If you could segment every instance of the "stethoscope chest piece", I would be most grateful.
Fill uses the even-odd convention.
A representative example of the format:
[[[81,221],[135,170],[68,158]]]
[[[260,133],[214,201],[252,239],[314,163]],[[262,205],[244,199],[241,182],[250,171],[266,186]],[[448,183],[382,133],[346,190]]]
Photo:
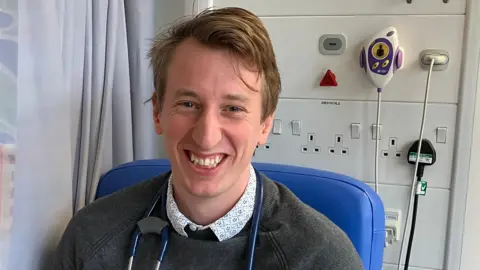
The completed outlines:
[[[158,217],[153,216],[149,216],[137,222],[137,225],[142,235],[150,234],[154,234],[161,235],[161,233],[162,229],[169,225],[168,224],[167,222]]]
[[[155,268],[155,270],[159,269],[165,255],[168,242],[169,238],[169,227],[167,222],[158,217],[152,216],[148,216],[137,222],[137,228],[134,235],[130,257],[128,264],[128,270],[132,269],[137,246],[138,246],[139,237],[142,235],[152,234],[161,235],[161,251],[159,254]]]

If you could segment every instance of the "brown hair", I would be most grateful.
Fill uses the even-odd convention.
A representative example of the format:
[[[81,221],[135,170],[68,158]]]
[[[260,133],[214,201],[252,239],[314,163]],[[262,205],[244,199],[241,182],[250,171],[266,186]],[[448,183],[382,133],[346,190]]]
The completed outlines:
[[[235,7],[218,9],[208,9],[188,20],[179,22],[157,36],[148,54],[153,68],[155,93],[152,98],[156,98],[157,103],[161,107],[163,102],[169,63],[177,46],[187,38],[193,38],[205,45],[215,48],[227,49],[251,70],[258,72],[263,81],[263,86],[261,90],[262,98],[262,121],[276,110],[281,87],[281,81],[272,44],[269,36],[260,19],[252,13],[244,9]],[[255,90],[251,87],[247,85],[250,89]]]

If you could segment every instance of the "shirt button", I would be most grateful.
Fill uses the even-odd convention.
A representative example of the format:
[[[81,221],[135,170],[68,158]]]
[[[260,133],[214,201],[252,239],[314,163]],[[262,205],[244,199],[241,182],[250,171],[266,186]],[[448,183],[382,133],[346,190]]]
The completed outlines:
[[[191,231],[196,231],[197,229],[197,228],[194,224],[190,224],[189,227]]]

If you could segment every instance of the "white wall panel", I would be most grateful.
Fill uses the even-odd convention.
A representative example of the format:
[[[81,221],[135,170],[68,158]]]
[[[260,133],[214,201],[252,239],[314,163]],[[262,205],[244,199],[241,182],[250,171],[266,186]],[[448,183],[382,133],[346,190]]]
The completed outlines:
[[[280,99],[275,119],[282,119],[282,135],[270,134],[269,139],[268,150],[263,146],[257,149],[254,161],[260,161],[301,165],[346,174],[369,183],[374,183],[374,141],[372,137],[372,126],[375,122],[376,116],[376,102],[342,101],[333,105],[317,100]],[[414,166],[407,163],[406,153],[413,142],[417,140],[419,135],[423,105],[410,103],[382,103],[381,116],[381,122],[382,128],[380,150],[388,152],[388,157],[381,156],[379,160],[379,171],[380,183],[400,185],[410,185],[413,174]],[[426,170],[426,180],[431,187],[444,188],[450,188],[454,143],[454,132],[456,121],[456,106],[432,104],[428,106],[427,118],[425,126],[424,137],[432,142],[437,152],[437,160],[435,164]],[[447,127],[447,143],[436,143],[436,127]],[[302,120],[302,132],[300,136],[292,135],[292,120]],[[351,123],[357,123],[361,124],[360,139],[351,139]],[[335,135],[341,135],[343,140],[341,145],[335,143]],[[389,146],[390,138],[396,138],[396,146]],[[315,135],[314,142],[308,142],[308,134]],[[308,148],[307,153],[301,152],[304,145]],[[332,147],[336,150],[335,155],[329,152]],[[342,149],[347,149],[349,154],[342,154]],[[315,147],[319,148],[320,152],[314,152]],[[397,157],[398,152],[401,156]]]
[[[461,151],[463,159],[457,158],[458,162],[463,163],[464,170],[460,170],[459,175],[468,174],[468,181],[463,182],[456,185],[453,190],[457,190],[453,199],[458,198],[454,205],[453,211],[458,218],[454,219],[452,230],[457,231],[463,230],[463,239],[454,235],[449,242],[454,242],[450,245],[449,256],[449,263],[445,269],[451,269],[456,258],[461,257],[461,262],[459,270],[475,270],[479,269],[480,239],[480,216],[479,212],[480,204],[480,100],[480,16],[480,1],[476,0],[469,0],[469,11],[467,17],[466,29],[467,37],[465,41],[465,53],[466,57],[464,69],[465,82],[463,83],[464,93],[461,94],[462,99],[460,103],[464,105],[460,113],[465,114],[462,121],[466,124],[461,126],[457,131],[461,132],[463,141],[459,145],[459,150]],[[465,210],[465,217],[461,216],[464,212],[461,210]]]
[[[409,14],[465,14],[466,0],[449,0],[448,4],[440,0],[412,0],[412,4],[407,4],[407,0],[324,0],[225,0],[213,0],[214,7],[237,6],[246,8],[262,16],[269,15],[342,15],[387,14],[396,14],[400,15]]]
[[[397,265],[393,264],[384,264],[382,270],[397,270]],[[424,268],[413,267],[409,267],[409,270],[442,270],[440,269]]]
[[[450,191],[442,189],[427,189],[427,196],[419,196],[418,211],[414,239],[410,261],[410,266],[415,267],[434,269],[443,269],[446,235],[447,229],[449,198]],[[410,187],[399,187],[395,186],[381,185],[379,188],[379,193],[383,200],[386,208],[400,209],[402,212],[402,224],[405,224],[405,220],[408,200],[410,193]],[[384,263],[397,264],[400,250],[400,244],[399,242],[387,247],[384,251]],[[430,179],[429,172],[427,169],[425,177]],[[406,246],[404,249],[404,258],[406,253]],[[405,225],[402,225],[401,234]],[[410,234],[408,229],[407,234]]]
[[[308,17],[264,18],[263,20],[272,38],[283,82],[283,88],[282,97],[358,100],[376,100],[376,90],[367,79],[359,64],[359,55],[362,44],[378,31],[389,25],[396,27],[399,34],[400,41],[405,50],[405,63],[403,69],[398,71],[384,90],[383,99],[393,101],[418,102],[423,100],[427,72],[421,68],[418,61],[420,52],[426,49],[436,48],[446,50],[450,53],[450,64],[446,70],[435,72],[432,77],[430,98],[432,102],[449,103],[456,103],[458,99],[460,68],[462,57],[462,45],[464,22],[463,16],[379,16],[370,17],[352,16],[350,17]],[[343,55],[322,55],[319,50],[319,38],[325,34],[340,34],[345,34],[347,41],[347,48]],[[320,87],[319,82],[329,68],[337,75],[338,87]]]

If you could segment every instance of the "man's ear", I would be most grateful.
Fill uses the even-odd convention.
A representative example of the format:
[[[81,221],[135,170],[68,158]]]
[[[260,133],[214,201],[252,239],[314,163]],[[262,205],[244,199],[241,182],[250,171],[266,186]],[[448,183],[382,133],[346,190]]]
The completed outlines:
[[[270,133],[272,128],[274,115],[272,114],[268,116],[267,116],[263,123],[262,122],[262,127],[260,137],[258,143],[260,145],[262,145],[266,143],[268,139],[268,137]]]
[[[163,131],[162,130],[160,123],[160,114],[161,110],[160,109],[160,105],[157,96],[156,92],[154,92],[151,99],[152,103],[153,110],[152,111],[155,129],[155,132],[159,135],[161,135]]]

